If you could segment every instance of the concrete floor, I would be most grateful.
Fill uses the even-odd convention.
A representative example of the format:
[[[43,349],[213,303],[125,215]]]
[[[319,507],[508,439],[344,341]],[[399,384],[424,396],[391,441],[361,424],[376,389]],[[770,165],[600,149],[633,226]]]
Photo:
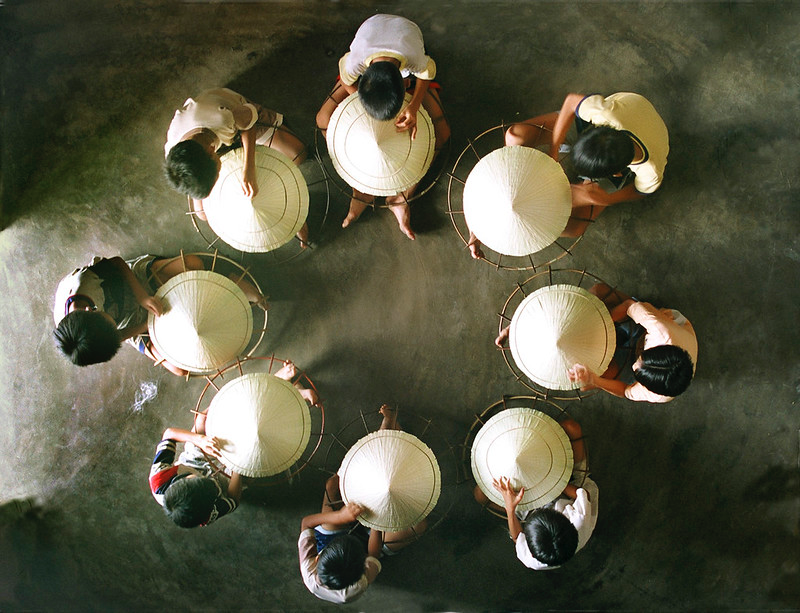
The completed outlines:
[[[313,141],[313,116],[335,78],[337,61],[361,21],[376,11],[402,13],[418,23],[437,62],[457,153],[470,137],[493,125],[557,108],[567,92],[639,91],[652,101],[670,128],[671,149],[664,186],[646,201],[616,206],[606,212],[563,264],[588,270],[642,299],[681,309],[694,323],[701,344],[696,379],[685,394],[667,406],[637,404],[599,394],[564,407],[584,425],[601,494],[599,525],[587,548],[561,570],[537,574],[518,564],[502,522],[480,511],[470,498],[471,483],[452,484],[447,494],[453,507],[435,531],[401,555],[385,562],[383,574],[353,610],[384,611],[797,609],[800,605],[800,487],[797,403],[800,381],[798,354],[798,40],[800,5],[792,2],[733,3],[311,2],[7,2],[0,10],[2,42],[2,192],[0,356],[0,498],[38,498],[42,516],[5,519],[0,528],[0,610],[330,610],[306,591],[298,574],[295,543],[301,516],[319,508],[324,455],[292,485],[247,490],[241,510],[208,529],[184,532],[170,524],[148,493],[146,477],[155,444],[166,425],[185,426],[204,382],[179,380],[126,348],[107,365],[78,369],[59,358],[51,343],[51,302],[57,280],[94,254],[172,253],[206,246],[183,214],[184,202],[161,179],[163,137],[173,111],[188,95],[223,84],[284,112],[306,141]],[[272,299],[269,334],[260,354],[290,357],[310,372],[326,401],[329,432],[336,432],[358,414],[388,402],[430,418],[454,445],[463,440],[474,414],[506,394],[524,393],[492,345],[499,308],[526,272],[497,271],[468,257],[446,215],[446,185],[442,182],[413,208],[419,238],[413,244],[400,233],[388,211],[376,211],[345,232],[339,226],[348,200],[334,191],[328,223],[316,234],[314,250],[280,266],[265,256],[247,258]],[[137,411],[133,404],[142,383],[155,383],[159,395]]]

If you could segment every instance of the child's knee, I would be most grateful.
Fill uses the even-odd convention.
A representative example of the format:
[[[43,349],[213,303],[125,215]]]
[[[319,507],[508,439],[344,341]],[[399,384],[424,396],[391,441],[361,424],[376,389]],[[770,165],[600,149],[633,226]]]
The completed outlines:
[[[578,439],[582,437],[582,430],[580,425],[574,419],[568,419],[561,422],[561,426],[567,434],[570,440],[574,440]]]

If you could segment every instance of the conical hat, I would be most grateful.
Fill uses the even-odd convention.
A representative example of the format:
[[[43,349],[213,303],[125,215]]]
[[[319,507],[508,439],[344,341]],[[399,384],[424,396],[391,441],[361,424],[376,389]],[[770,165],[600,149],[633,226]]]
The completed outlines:
[[[438,500],[441,488],[441,481],[439,465],[432,451],[416,437],[405,432],[396,430],[379,430],[360,439],[347,453],[339,469],[341,495],[345,503],[354,502],[364,506],[365,512],[357,518],[363,524],[371,528],[391,532],[406,529],[418,523],[432,511]]]
[[[148,317],[148,327],[151,340],[161,355],[170,363],[192,372],[210,372],[226,365],[242,353],[251,339],[253,324],[251,307],[243,291],[232,281],[219,273],[201,270],[193,270],[176,275],[159,288],[156,295],[161,299],[165,312],[157,317],[150,313]]]
[[[543,413],[529,408],[514,408],[502,411],[488,420],[478,433],[472,445],[471,465],[473,474],[481,490],[491,500],[500,506],[504,504],[502,496],[492,485],[493,480],[508,477],[514,489],[525,488],[518,510],[526,510],[543,506],[558,497],[570,480],[573,466],[573,455],[568,435],[554,419]]]
[[[207,412],[206,434],[221,439],[222,460],[227,468],[249,477],[263,477],[277,474],[291,467],[302,455],[310,439],[311,417],[307,404],[297,389],[290,382],[267,373],[251,373],[239,377],[226,384],[214,397]]]
[[[379,196],[391,196],[411,187],[420,181],[427,171],[433,159],[435,139],[432,121],[423,107],[417,111],[417,132],[413,141],[409,131],[398,132],[394,120],[384,121],[376,120],[366,113],[357,92],[340,103],[332,115],[326,135],[328,151],[337,173],[352,187],[364,193]],[[406,105],[411,97],[406,95]]]
[[[208,197],[202,203],[211,229],[225,242],[235,248],[245,252],[267,252],[285,244],[299,231],[305,222],[308,214],[309,194],[305,180],[297,166],[284,154],[267,147],[255,146],[255,162],[258,193],[251,199],[243,194],[241,184],[245,162],[243,149],[232,150],[221,157],[221,167],[219,177]]]
[[[467,178],[463,195],[463,206],[466,221],[470,229],[481,242],[498,253],[514,256],[522,256],[538,252],[553,243],[566,227],[571,211],[571,189],[567,178],[559,163],[540,151],[528,147],[512,146],[498,149],[483,157],[475,166]]]
[[[607,308],[598,298],[582,288],[571,285],[560,284],[540,288],[524,299],[516,309],[510,325],[509,345],[516,365],[532,380],[545,388],[557,390],[574,389],[580,385],[569,381],[567,371],[576,363],[584,364],[595,373],[602,374],[607,368],[615,352],[616,335],[613,321]]]

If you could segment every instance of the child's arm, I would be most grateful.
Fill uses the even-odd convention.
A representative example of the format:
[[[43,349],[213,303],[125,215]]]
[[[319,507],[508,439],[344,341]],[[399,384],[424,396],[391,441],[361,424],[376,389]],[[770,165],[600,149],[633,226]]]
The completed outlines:
[[[516,541],[517,537],[522,531],[522,527],[519,518],[516,517],[515,511],[524,494],[524,488],[520,488],[520,491],[515,491],[510,483],[510,479],[506,477],[500,477],[502,478],[493,480],[493,487],[500,492],[503,497],[507,518],[509,533],[512,540]]]
[[[585,96],[583,94],[571,93],[565,97],[557,119],[554,125],[550,152],[550,156],[557,161],[560,147],[564,142],[567,133],[574,120],[576,109]]]
[[[410,130],[411,140],[415,139],[417,128],[417,113],[420,107],[428,89],[429,81],[417,78],[416,82],[414,92],[409,103],[400,113],[395,121],[398,131],[403,131]]]
[[[571,184],[572,196],[572,207],[592,205],[602,207],[610,206],[617,203],[640,199],[646,195],[637,191],[633,183],[630,184],[615,192],[608,193],[596,183],[589,181],[580,184]]]
[[[119,272],[132,291],[139,305],[156,315],[160,315],[163,311],[163,307],[159,299],[150,295],[141,284],[125,261],[119,255],[109,259],[109,261]]]
[[[635,300],[631,299],[627,299],[612,309],[611,309],[610,313],[613,321],[618,323],[623,321],[629,318],[627,311],[630,306],[636,302]]]
[[[221,454],[218,439],[210,437],[200,433],[176,428],[167,428],[162,435],[162,441],[167,439],[185,443],[190,442],[208,454],[216,458],[221,458]]]
[[[249,129],[241,132],[241,138],[244,152],[245,162],[241,184],[244,195],[250,198],[255,197],[258,192],[258,188],[255,167],[255,149],[256,143],[255,125]]]
[[[568,374],[570,381],[581,384],[581,390],[587,390],[597,388],[619,397],[625,397],[625,391],[628,386],[625,382],[612,379],[607,379],[597,375],[590,370],[584,365],[580,364],[576,364],[568,370]]]
[[[242,480],[241,476],[238,472],[232,471],[227,490],[227,496],[234,499],[237,503],[240,502],[243,488]]]
[[[304,517],[301,523],[301,530],[312,529],[322,524],[345,524],[352,523],[363,511],[363,506],[351,502],[340,509],[336,511],[330,511],[317,513],[310,515]]]

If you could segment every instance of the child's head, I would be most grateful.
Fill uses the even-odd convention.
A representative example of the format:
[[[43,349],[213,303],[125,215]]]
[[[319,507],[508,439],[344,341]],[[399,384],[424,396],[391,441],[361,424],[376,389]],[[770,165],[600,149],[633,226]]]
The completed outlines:
[[[530,514],[529,519],[523,524],[523,529],[527,543],[532,555],[538,560],[548,566],[558,566],[569,560],[575,553],[578,543],[578,533],[567,517],[552,508],[545,507],[536,510]]]
[[[108,361],[115,355],[121,345],[118,330],[112,320],[104,313],[100,311],[94,311],[77,310],[69,313],[60,321],[53,334],[57,346],[75,365],[84,366]]]
[[[691,357],[684,349],[673,345],[660,345],[644,350],[634,366],[634,378],[649,390],[662,396],[675,397],[687,389],[693,377],[693,365]]]
[[[217,180],[219,172],[218,161],[208,150],[195,140],[189,139],[178,143],[170,149],[165,162],[165,175],[169,183],[174,189],[191,197],[200,200],[208,196]]]
[[[317,564],[317,575],[321,583],[327,587],[336,590],[345,588],[357,582],[363,574],[367,554],[364,542],[352,535],[343,535],[335,538],[328,543],[318,555]]]
[[[174,481],[166,490],[164,498],[164,507],[167,514],[178,526],[185,528],[191,528],[199,526],[208,522],[217,499],[220,493],[220,488],[216,481],[210,478],[190,475]]]
[[[630,136],[626,133],[607,126],[595,126],[582,133],[572,149],[573,166],[579,175],[591,178],[600,178],[609,177],[623,172],[633,160],[635,152],[634,144]]]
[[[403,104],[405,93],[403,79],[397,66],[388,61],[376,61],[370,64],[359,80],[358,87],[359,96],[366,111],[371,117],[381,121],[387,121],[393,119],[399,112]]]

